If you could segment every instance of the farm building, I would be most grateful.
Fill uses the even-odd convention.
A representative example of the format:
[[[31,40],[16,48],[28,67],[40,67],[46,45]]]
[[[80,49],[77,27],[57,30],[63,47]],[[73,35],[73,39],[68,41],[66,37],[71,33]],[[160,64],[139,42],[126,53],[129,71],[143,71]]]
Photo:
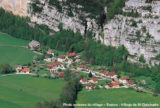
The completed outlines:
[[[28,44],[28,48],[32,50],[34,50],[40,48],[40,43],[37,41],[33,40]]]

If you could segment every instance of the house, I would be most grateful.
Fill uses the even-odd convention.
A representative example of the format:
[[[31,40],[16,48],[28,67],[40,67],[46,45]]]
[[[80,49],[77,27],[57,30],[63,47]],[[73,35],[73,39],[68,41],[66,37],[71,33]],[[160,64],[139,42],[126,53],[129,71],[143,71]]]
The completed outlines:
[[[75,57],[76,55],[76,53],[69,53],[65,56],[68,57]]]
[[[117,78],[117,74],[114,72],[108,72],[107,74],[106,72],[106,77],[109,78],[113,79]]]
[[[60,62],[56,62],[48,65],[48,69],[53,69],[51,68],[56,69],[59,67],[60,67]]]
[[[92,84],[87,84],[86,87],[86,89],[93,90],[95,89],[95,86]]]
[[[106,71],[100,70],[100,72],[99,72],[101,76],[106,76],[109,72],[110,71]]]
[[[115,88],[119,88],[120,84],[119,82],[111,82],[109,85],[109,87]]]
[[[53,73],[55,72],[55,68],[54,70],[53,68],[49,70],[52,74]]]
[[[98,78],[93,78],[89,81],[92,83],[98,83]]]
[[[88,69],[87,66],[83,65],[79,65],[81,66],[78,66],[77,70]]]
[[[21,73],[28,74],[30,73],[30,68],[23,68],[21,71]]]
[[[52,49],[48,49],[47,54],[50,54],[54,56],[54,53]]]
[[[64,72],[59,72],[58,75],[59,78],[64,78]]]
[[[84,78],[80,80],[80,83],[83,84],[87,84],[88,82],[88,80]]]
[[[19,65],[15,66],[15,68],[16,72],[20,72],[21,71],[23,67],[20,65]]]
[[[64,62],[65,60],[65,56],[59,56],[57,60],[59,62]]]
[[[127,84],[130,79],[128,76],[124,76],[120,78],[119,81],[119,82],[123,84]]]
[[[131,86],[136,86],[135,82],[134,81],[130,79],[129,81],[128,79],[128,84]]]
[[[37,41],[33,40],[28,44],[28,48],[32,50],[34,50],[40,48],[40,43]]]
[[[44,61],[48,62],[52,62],[52,58],[51,58],[47,56],[46,56],[44,60]]]

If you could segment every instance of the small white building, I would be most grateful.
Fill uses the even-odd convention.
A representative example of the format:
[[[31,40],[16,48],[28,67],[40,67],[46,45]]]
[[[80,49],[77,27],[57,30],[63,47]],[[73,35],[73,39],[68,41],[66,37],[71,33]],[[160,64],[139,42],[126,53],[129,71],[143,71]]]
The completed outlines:
[[[54,51],[52,49],[48,49],[47,54],[52,54],[50,55],[54,56]]]
[[[28,44],[28,48],[32,50],[34,50],[40,48],[40,43],[37,41],[33,40]]]
[[[63,63],[61,62],[65,62],[65,57],[63,56],[59,56],[57,60],[57,61]]]
[[[44,61],[48,62],[52,62],[52,58],[48,57],[45,57]]]

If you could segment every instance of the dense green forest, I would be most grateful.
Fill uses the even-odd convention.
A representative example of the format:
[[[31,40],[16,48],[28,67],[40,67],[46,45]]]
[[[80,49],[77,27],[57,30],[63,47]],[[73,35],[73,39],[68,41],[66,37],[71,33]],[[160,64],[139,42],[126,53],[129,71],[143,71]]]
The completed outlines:
[[[91,31],[88,31],[85,36],[83,36],[79,33],[75,33],[71,30],[65,30],[63,29],[63,25],[61,23],[59,26],[60,31],[51,36],[49,34],[49,30],[46,26],[42,25],[32,24],[32,26],[28,25],[30,24],[30,20],[27,18],[23,18],[16,16],[15,16],[10,13],[6,12],[2,9],[0,9],[0,31],[6,33],[7,33],[14,37],[27,40],[35,40],[39,41],[42,45],[58,50],[67,52],[71,52],[82,53],[82,55],[83,59],[90,63],[94,65],[104,65],[109,67],[118,73],[122,71],[126,73],[126,75],[130,75],[131,77],[140,76],[147,76],[152,77],[153,80],[157,82],[157,84],[156,88],[157,92],[160,92],[160,88],[158,84],[160,83],[160,78],[159,80],[160,74],[160,66],[158,65],[157,65],[153,67],[144,66],[142,67],[136,64],[130,63],[127,60],[129,54],[127,50],[124,46],[120,46],[117,48],[109,46],[102,45],[100,41],[96,41],[91,38],[94,36]]]

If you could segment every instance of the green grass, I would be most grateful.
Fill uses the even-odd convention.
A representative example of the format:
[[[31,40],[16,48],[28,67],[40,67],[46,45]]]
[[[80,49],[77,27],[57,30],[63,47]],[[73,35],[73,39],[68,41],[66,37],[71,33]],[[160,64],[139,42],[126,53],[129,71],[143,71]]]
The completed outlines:
[[[85,90],[85,89],[79,93],[77,103],[80,104],[86,104],[90,103],[92,104],[96,103],[101,104],[107,104],[105,103],[116,104],[127,103],[133,104],[134,102],[135,104],[142,103],[149,103],[153,104],[155,103],[160,105],[160,95],[159,97],[155,97],[151,95],[153,94],[140,93],[135,91],[136,90],[128,89],[110,89],[108,90],[102,89],[91,91]],[[141,107],[133,107],[136,108],[143,108]],[[78,108],[83,108],[81,107],[75,107]],[[88,107],[82,107],[85,108],[90,108]],[[125,108],[123,107],[117,107],[120,108]],[[100,107],[103,108],[107,108],[105,107]]]
[[[24,46],[28,46],[26,45],[30,42],[28,41],[15,38],[3,33],[0,33],[0,45],[15,45]]]
[[[0,32],[0,64],[7,63],[8,63],[13,66],[19,64],[23,65],[24,64],[31,62],[33,59],[33,57],[37,54],[35,54],[31,51],[24,47],[20,47],[23,46],[27,46],[28,42],[28,41],[17,39],[12,37],[5,34],[1,34]]]
[[[46,100],[51,100],[59,98],[59,96],[64,85],[65,85],[65,81],[60,79],[54,79],[56,80],[44,78],[38,78],[27,75],[12,75],[14,76],[10,76],[0,77],[0,108],[26,108],[27,106],[30,107],[34,107],[34,105],[38,102],[42,102]]]

